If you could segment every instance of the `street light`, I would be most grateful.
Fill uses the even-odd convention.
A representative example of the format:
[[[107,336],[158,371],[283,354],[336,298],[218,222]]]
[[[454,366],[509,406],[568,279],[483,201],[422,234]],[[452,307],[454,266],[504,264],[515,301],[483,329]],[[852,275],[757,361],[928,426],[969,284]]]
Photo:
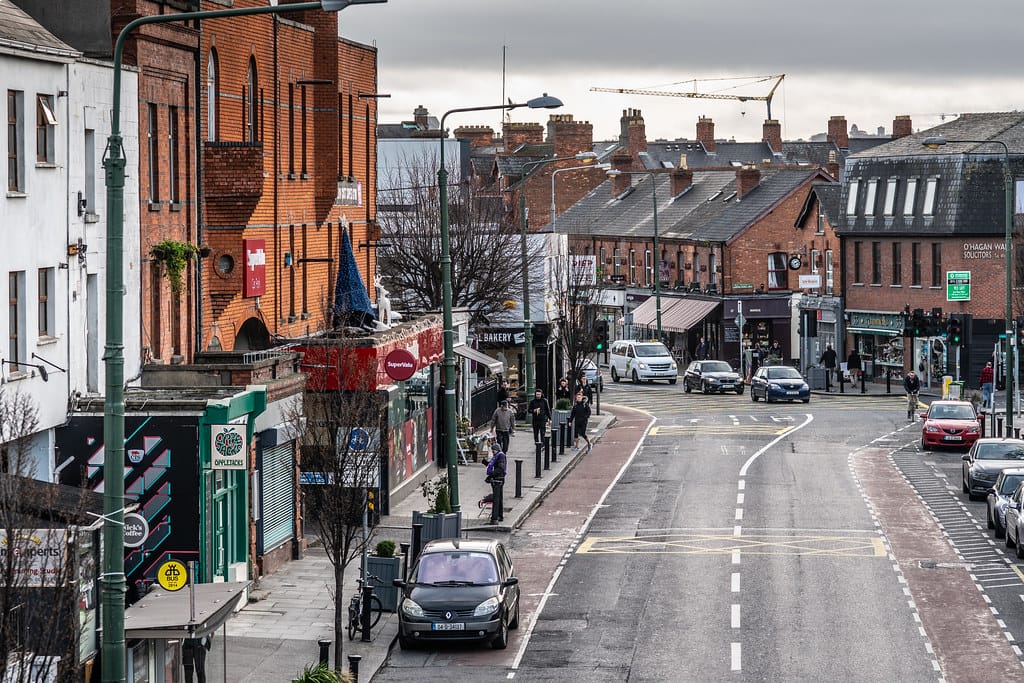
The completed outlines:
[[[662,312],[660,294],[660,259],[658,225],[658,204],[657,200],[655,171],[623,171],[614,169],[607,172],[607,176],[613,178],[623,175],[650,175],[652,184],[653,221],[654,279],[654,289],[656,304],[656,319],[658,340],[662,342]]]
[[[535,362],[533,351],[533,339],[530,306],[529,273],[527,242],[527,231],[528,225],[526,211],[525,188],[521,188],[519,196],[519,207],[521,239],[523,302],[524,348],[526,381],[525,385],[527,400],[534,394]],[[520,174],[524,178],[530,169],[554,162],[576,160],[593,160],[597,158],[597,154],[593,152],[582,152],[570,157],[560,157],[533,161],[524,164]]]
[[[932,150],[950,143],[987,144],[997,144],[1003,147],[1005,247],[1005,326],[1008,351],[1014,343],[1012,299],[1013,272],[1012,245],[1013,213],[1013,180],[1010,164],[1009,149],[1006,143],[1000,140],[954,140],[936,136],[924,138],[922,144]],[[1004,369],[1006,380],[1006,435],[1013,435],[1013,415],[1015,378],[1010,367],[1010,355],[1008,352]]]
[[[126,590],[124,571],[124,378],[123,315],[124,277],[123,268],[125,160],[120,132],[121,92],[121,74],[125,39],[137,28],[150,24],[194,21],[249,15],[285,13],[320,10],[337,12],[350,5],[384,3],[388,0],[320,0],[309,2],[144,16],[128,22],[118,34],[114,45],[111,126],[107,144],[108,156],[104,162],[107,194],[106,317],[106,338],[104,354],[106,377],[104,408],[104,506],[103,547],[101,675],[104,682],[119,683],[125,680],[124,598]]]
[[[452,511],[460,511],[457,460],[454,339],[452,301],[451,263],[447,189],[447,170],[445,164],[445,120],[450,114],[457,113],[496,110],[509,110],[524,107],[554,109],[562,106],[562,101],[546,94],[523,103],[510,102],[506,104],[452,109],[443,114],[440,121],[440,166],[438,172],[440,211],[441,251],[443,304],[444,392],[445,454]]]

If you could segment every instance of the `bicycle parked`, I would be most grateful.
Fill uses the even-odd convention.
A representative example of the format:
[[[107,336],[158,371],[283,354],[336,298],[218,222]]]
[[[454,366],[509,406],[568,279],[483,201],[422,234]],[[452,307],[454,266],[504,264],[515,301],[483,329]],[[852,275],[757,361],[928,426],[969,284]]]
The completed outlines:
[[[354,640],[355,632],[362,632],[363,588],[366,579],[359,577],[357,581],[357,589],[350,600],[348,608],[348,623],[347,630],[349,640]],[[369,608],[370,612],[369,629],[374,628],[381,619],[383,608],[382,602],[377,595],[371,592]],[[382,579],[369,573],[367,577],[371,583],[371,588],[375,585],[383,585]]]

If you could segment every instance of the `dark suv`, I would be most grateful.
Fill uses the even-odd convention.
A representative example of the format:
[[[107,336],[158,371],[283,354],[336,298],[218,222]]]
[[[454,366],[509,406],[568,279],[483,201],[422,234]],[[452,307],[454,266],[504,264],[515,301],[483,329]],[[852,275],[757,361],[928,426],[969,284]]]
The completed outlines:
[[[739,374],[735,372],[729,364],[723,361],[713,360],[693,361],[687,368],[683,377],[683,387],[685,392],[689,393],[694,389],[699,389],[706,394],[715,392],[722,393],[728,391],[743,395],[744,389],[744,383]]]

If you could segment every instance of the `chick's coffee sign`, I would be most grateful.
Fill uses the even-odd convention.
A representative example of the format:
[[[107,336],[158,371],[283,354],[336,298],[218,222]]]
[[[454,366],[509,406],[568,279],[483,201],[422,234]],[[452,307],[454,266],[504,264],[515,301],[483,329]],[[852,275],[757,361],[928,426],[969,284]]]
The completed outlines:
[[[243,239],[243,249],[245,256],[243,283],[243,297],[249,297],[263,296],[266,292],[266,264],[265,239]]]

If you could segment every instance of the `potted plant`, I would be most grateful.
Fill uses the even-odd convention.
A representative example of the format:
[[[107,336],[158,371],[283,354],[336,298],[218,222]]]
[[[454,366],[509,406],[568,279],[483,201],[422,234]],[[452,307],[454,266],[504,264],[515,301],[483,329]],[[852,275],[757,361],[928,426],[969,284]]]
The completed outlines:
[[[180,294],[184,287],[183,274],[189,261],[199,253],[199,249],[193,244],[170,239],[165,239],[153,246],[150,251],[150,255],[154,260],[162,265],[169,280],[174,294]]]
[[[413,524],[422,524],[421,543],[424,544],[431,540],[443,538],[458,538],[461,534],[461,512],[452,513],[451,508],[447,475],[443,473],[439,476],[423,483],[420,488],[422,493],[428,504],[428,512],[424,513],[413,511]]]
[[[372,554],[367,557],[367,572],[379,578],[380,582],[374,582],[374,592],[380,598],[383,608],[392,612],[397,611],[398,595],[398,589],[393,586],[393,580],[397,578],[404,578],[401,573],[402,563],[402,556],[396,554],[396,544],[390,540],[382,540],[376,544]]]

